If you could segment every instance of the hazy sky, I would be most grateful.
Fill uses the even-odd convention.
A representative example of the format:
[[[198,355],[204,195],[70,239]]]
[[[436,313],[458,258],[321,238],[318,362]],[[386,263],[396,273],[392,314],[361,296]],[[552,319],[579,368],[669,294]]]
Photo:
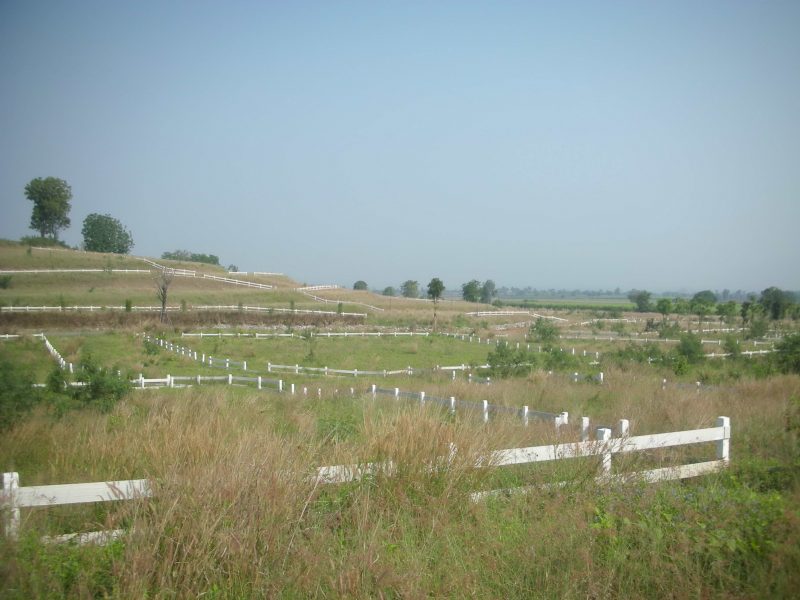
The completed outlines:
[[[24,196],[24,185],[34,177],[60,176],[73,186],[72,225],[61,238],[79,245],[82,220],[91,212],[110,213],[133,231],[135,254],[154,256],[177,248],[213,254],[243,270],[281,271],[304,282],[346,284],[364,278],[373,288],[439,276],[450,290],[475,277],[508,286],[671,289],[800,287],[800,1],[651,2],[346,2],[47,2],[0,0],[0,238],[27,236],[32,204]]]

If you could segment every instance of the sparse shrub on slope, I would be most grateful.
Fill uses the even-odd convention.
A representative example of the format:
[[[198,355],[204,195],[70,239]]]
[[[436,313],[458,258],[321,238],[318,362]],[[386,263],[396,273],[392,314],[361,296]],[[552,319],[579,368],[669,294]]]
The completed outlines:
[[[10,362],[2,361],[0,365],[0,431],[9,429],[27,413],[38,400],[39,394],[32,386],[32,381],[25,371],[14,367]]]

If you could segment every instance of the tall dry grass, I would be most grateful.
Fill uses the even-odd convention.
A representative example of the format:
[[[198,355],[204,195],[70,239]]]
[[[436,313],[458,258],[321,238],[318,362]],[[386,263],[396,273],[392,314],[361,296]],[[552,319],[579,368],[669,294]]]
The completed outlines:
[[[559,439],[552,426],[523,427],[514,419],[496,419],[487,425],[465,414],[452,418],[436,408],[365,397],[322,399],[260,395],[240,389],[201,388],[134,394],[108,415],[77,411],[59,422],[42,413],[19,425],[0,440],[5,470],[19,469],[23,485],[148,477],[154,482],[155,498],[102,509],[26,511],[22,543],[0,546],[2,584],[9,597],[83,597],[107,595],[120,598],[363,597],[752,597],[762,591],[779,598],[798,583],[796,492],[778,498],[743,487],[722,475],[691,483],[648,487],[596,488],[592,481],[597,466],[591,461],[568,462],[539,469],[473,469],[475,457],[490,449],[547,443]],[[493,401],[509,402],[538,393],[566,409],[592,408],[600,419],[626,415],[637,430],[661,431],[688,426],[707,426],[720,413],[733,418],[733,462],[745,457],[790,457],[790,445],[781,432],[789,397],[799,394],[797,376],[743,383],[709,393],[679,392],[664,394],[647,380],[633,378],[608,391],[589,385],[565,386],[538,379],[483,388]],[[124,541],[107,549],[47,548],[34,541],[39,534],[118,525],[130,531]],[[316,466],[392,460],[397,469],[344,484],[320,485],[311,476]],[[556,480],[577,481],[567,488],[474,503],[468,497],[475,490]],[[453,444],[459,451],[446,461]],[[71,575],[69,564],[82,567]]]

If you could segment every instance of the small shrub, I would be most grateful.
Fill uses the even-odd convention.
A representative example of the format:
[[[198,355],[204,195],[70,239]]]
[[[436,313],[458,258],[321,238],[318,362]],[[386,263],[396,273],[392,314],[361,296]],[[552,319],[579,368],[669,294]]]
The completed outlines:
[[[505,377],[527,373],[535,366],[537,358],[535,354],[526,351],[521,349],[512,349],[508,343],[501,343],[487,356],[487,361],[490,366],[490,371],[493,376]]]
[[[2,275],[4,276],[0,276],[0,289],[8,289],[11,287],[12,275]]]
[[[530,327],[529,334],[531,339],[547,346],[553,343],[558,336],[558,328],[550,321],[539,317],[536,322]]]
[[[690,364],[693,364],[701,362],[705,359],[705,353],[699,336],[691,333],[688,333],[681,336],[679,345],[676,349],[677,354],[684,357]]]
[[[0,366],[0,431],[7,430],[20,420],[27,414],[39,398],[39,393],[32,386],[32,381],[25,369],[19,369],[7,361],[1,361]]]
[[[133,305],[131,300],[130,299],[126,299],[125,302],[125,312],[129,312],[128,313],[132,312],[132,309]]]
[[[91,355],[81,360],[77,381],[82,382],[84,386],[72,388],[72,396],[86,405],[97,407],[104,412],[110,411],[114,406],[130,389],[130,384],[127,380],[120,377],[111,369],[101,367],[95,363]]]

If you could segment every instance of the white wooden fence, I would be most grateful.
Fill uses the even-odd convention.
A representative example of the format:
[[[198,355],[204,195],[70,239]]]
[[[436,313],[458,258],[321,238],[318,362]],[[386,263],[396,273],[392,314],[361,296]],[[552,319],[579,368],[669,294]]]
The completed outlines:
[[[259,339],[282,338],[293,338],[304,339],[306,334],[286,333],[240,333],[242,332],[230,333],[215,332],[207,333],[203,332],[191,333],[182,332],[180,337],[197,337],[202,338],[206,337],[215,338],[231,337],[242,338],[240,337]],[[341,337],[349,337],[353,338],[362,337],[401,337],[406,336],[411,337],[415,336],[422,337],[430,336],[430,332],[400,332],[396,331],[392,332],[317,332],[309,331],[307,335],[311,337],[322,337],[326,338]]]
[[[491,468],[583,457],[601,457],[600,474],[597,478],[598,483],[640,481],[655,482],[695,477],[719,471],[729,465],[731,430],[729,417],[718,417],[714,428],[635,436],[629,436],[625,432],[613,439],[611,429],[601,427],[597,432],[597,440],[520,448],[497,450],[477,458],[474,464],[475,468]],[[4,473],[2,499],[5,535],[12,539],[18,538],[21,521],[20,509],[25,508],[124,500],[152,497],[152,487],[147,479],[123,481],[20,487],[18,473]],[[612,474],[612,460],[614,455],[639,451],[705,443],[716,443],[716,460],[647,470]],[[357,480],[369,474],[383,473],[390,476],[397,470],[394,462],[388,461],[380,463],[369,463],[318,467],[310,480],[317,484],[334,484]],[[68,541],[104,543],[123,534],[122,529],[78,534],[68,534],[45,540],[56,542]],[[474,502],[494,496],[529,492],[533,487],[504,490],[479,491],[470,496]],[[451,445],[450,454],[429,467],[433,470],[449,465],[458,449]]]
[[[300,293],[318,302],[321,302],[327,304],[352,304],[362,306],[381,312],[383,312],[385,309],[372,305],[358,301],[344,300],[328,299],[317,296],[302,290],[307,289],[333,289],[339,286],[315,286],[311,288],[296,288]]]
[[[238,305],[198,305],[194,306],[187,306],[185,310],[230,312],[239,311],[243,312],[276,313],[353,316],[363,318],[367,317],[367,313],[338,312],[307,309],[299,309]],[[13,313],[22,312],[81,312],[110,311],[123,311],[127,310],[125,306],[1,306],[0,311]],[[161,306],[131,306],[131,312],[161,312]],[[184,310],[182,306],[175,305],[166,307],[167,312],[175,312]]]
[[[127,500],[152,496],[150,483],[147,479],[88,483],[20,487],[18,472],[3,473],[3,490],[2,501],[4,512],[4,529],[6,537],[17,539],[21,520],[20,508],[46,507],[72,504]],[[112,530],[77,534],[67,534],[44,540],[55,542],[76,541],[80,543],[105,543],[121,535],[123,530]]]

